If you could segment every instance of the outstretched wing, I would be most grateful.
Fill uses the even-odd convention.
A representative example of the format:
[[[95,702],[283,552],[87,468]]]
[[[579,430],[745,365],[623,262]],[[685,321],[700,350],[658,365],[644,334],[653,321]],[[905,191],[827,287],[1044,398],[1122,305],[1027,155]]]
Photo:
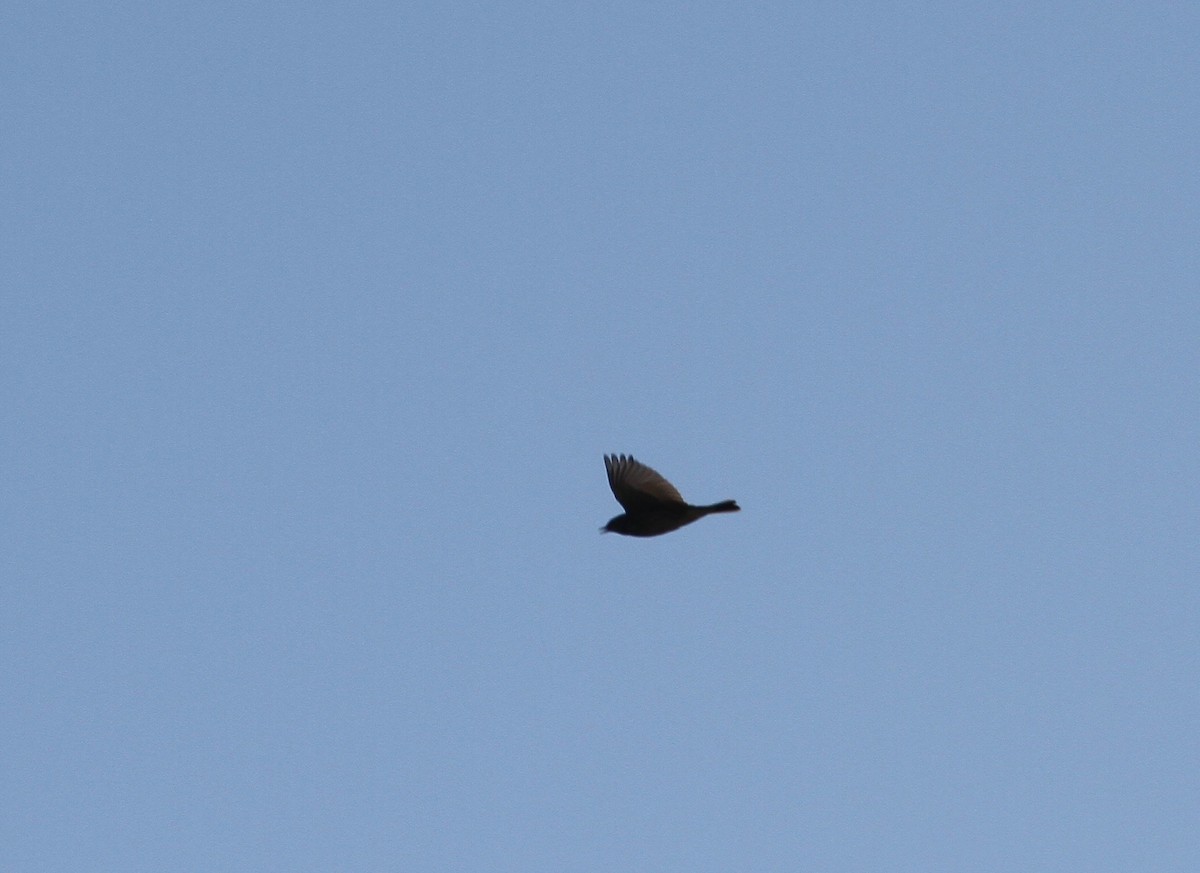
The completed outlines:
[[[610,486],[618,502],[628,511],[634,511],[647,505],[663,502],[678,503],[685,502],[676,488],[657,472],[630,456],[620,455],[606,455],[604,459]]]

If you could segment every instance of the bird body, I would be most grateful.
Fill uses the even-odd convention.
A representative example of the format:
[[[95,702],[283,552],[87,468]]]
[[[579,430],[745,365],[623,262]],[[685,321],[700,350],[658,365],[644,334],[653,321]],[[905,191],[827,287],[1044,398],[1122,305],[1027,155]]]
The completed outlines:
[[[676,488],[657,472],[629,456],[621,454],[604,456],[609,483],[615,497],[626,512],[613,518],[602,528],[602,532],[614,532],[630,536],[647,537],[664,534],[691,523],[708,514],[739,511],[740,507],[732,499],[708,505],[691,505],[684,500]]]

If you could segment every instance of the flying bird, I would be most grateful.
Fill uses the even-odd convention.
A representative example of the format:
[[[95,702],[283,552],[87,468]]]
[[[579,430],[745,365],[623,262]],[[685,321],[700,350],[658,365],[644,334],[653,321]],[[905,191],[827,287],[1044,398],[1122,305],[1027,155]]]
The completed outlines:
[[[626,512],[613,518],[602,528],[600,532],[614,532],[630,536],[647,537],[664,534],[691,523],[708,514],[740,511],[734,499],[703,506],[687,504],[675,487],[656,471],[629,456],[623,455],[604,455],[609,483],[613,493]]]

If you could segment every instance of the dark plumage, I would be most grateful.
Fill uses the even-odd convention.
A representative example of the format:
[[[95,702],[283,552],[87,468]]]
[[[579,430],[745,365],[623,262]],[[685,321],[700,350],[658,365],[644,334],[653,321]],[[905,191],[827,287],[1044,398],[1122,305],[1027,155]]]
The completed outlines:
[[[686,503],[676,489],[660,474],[629,456],[621,455],[605,455],[604,459],[610,486],[616,498],[626,512],[613,518],[600,531],[643,537],[655,536],[675,530],[711,513],[734,512],[741,510],[736,501],[728,500],[705,506],[697,506]]]

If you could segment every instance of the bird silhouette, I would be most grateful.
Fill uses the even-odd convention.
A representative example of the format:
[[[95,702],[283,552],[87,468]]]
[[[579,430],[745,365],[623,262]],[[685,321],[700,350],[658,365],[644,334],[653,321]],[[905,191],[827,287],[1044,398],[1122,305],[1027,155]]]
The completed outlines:
[[[613,518],[602,528],[601,532],[613,532],[630,536],[647,537],[660,535],[677,529],[711,513],[735,512],[741,509],[733,499],[705,506],[690,505],[686,502],[675,487],[656,471],[629,456],[623,455],[604,455],[609,483],[613,493],[626,512]]]

